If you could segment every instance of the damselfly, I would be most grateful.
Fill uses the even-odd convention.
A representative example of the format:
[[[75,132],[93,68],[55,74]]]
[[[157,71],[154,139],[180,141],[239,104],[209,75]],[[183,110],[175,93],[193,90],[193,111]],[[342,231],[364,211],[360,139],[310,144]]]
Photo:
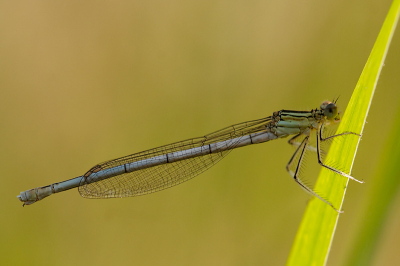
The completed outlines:
[[[346,132],[325,138],[323,136],[324,126],[339,122],[341,118],[335,102],[324,101],[319,108],[309,111],[303,111],[283,110],[275,112],[269,117],[233,125],[207,135],[178,142],[100,163],[93,167],[82,176],[61,182],[21,192],[18,199],[26,205],[32,204],[52,194],[78,187],[79,193],[86,198],[118,198],[148,194],[177,185],[198,175],[217,163],[231,151],[236,148],[265,142],[294,135],[287,143],[298,146],[295,152],[287,164],[286,168],[297,184],[308,193],[318,198],[338,211],[330,202],[319,195],[299,179],[299,171],[301,167],[305,151],[313,147],[308,146],[312,131],[316,131],[317,142],[315,151],[320,165],[338,174],[361,183],[364,183],[354,178],[344,172],[324,164],[321,158],[321,142],[340,136],[352,134],[360,136],[358,133]],[[297,157],[299,158],[294,172],[289,169]],[[296,141],[301,137],[305,138],[300,142]]]

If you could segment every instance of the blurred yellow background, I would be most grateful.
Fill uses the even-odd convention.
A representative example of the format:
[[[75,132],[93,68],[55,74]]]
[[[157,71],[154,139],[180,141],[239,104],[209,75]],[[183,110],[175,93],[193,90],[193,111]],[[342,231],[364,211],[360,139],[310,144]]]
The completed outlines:
[[[284,167],[294,151],[284,140],[243,148],[233,152],[216,166],[192,180],[176,187],[143,197],[105,200],[87,200],[80,197],[76,189],[57,194],[24,209],[16,197],[21,191],[80,176],[96,163],[177,141],[206,134],[232,124],[265,117],[280,109],[307,110],[318,107],[322,101],[339,96],[339,109],[344,110],[363,68],[392,1],[176,1],[4,1],[0,3],[0,53],[1,131],[0,176],[1,182],[0,227],[0,265],[163,265],[284,265],[309,197],[291,180]],[[394,36],[378,85],[352,172],[353,177],[366,180],[366,184],[350,183],[330,255],[328,265],[342,265],[347,256],[358,225],[369,221],[360,220],[370,181],[374,176],[399,105],[400,33],[398,29]],[[390,215],[374,265],[390,265],[399,260],[400,214],[398,210]]]

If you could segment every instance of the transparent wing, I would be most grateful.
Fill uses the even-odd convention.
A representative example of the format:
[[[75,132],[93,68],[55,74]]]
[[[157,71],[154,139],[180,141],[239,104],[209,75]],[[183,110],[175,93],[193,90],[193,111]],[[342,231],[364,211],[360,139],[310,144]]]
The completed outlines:
[[[261,119],[242,123],[230,126],[204,136],[170,144],[123,157],[104,162],[95,166],[86,173],[78,189],[81,196],[88,198],[109,198],[135,196],[143,195],[155,192],[177,185],[190,179],[198,175],[217,163],[239,144],[240,137],[265,130],[265,125],[272,119],[269,117]],[[100,170],[106,170],[118,166],[139,161],[174,152],[181,151],[235,138],[239,138],[237,140],[230,142],[228,149],[224,151],[164,164],[131,172],[94,182],[96,179],[96,173]]]

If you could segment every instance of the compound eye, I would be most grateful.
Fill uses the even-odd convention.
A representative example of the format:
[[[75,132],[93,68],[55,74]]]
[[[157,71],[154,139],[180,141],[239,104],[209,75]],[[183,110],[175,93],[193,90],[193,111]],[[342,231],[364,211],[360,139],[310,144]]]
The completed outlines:
[[[338,112],[338,110],[336,104],[332,103],[331,103],[327,105],[324,110],[324,115],[329,119],[333,119],[337,116]]]

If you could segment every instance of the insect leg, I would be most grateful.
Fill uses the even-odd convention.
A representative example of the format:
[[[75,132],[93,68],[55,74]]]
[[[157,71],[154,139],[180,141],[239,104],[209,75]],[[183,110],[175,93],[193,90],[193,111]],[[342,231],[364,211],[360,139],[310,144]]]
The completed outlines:
[[[350,132],[346,132],[341,134],[335,135],[328,138],[323,139],[322,136],[324,125],[325,124],[322,124],[317,131],[317,149],[318,163],[322,166],[336,173],[355,181],[360,183],[364,183],[363,179],[362,181],[358,180],[343,172],[334,168],[324,164],[322,161],[321,156],[320,142],[327,140],[327,139],[339,136],[351,134],[360,135],[355,133]]]
[[[336,211],[339,213],[343,213],[342,212],[336,209],[331,203],[320,196],[307,186],[301,182],[301,181],[298,176],[302,161],[306,150],[307,150],[307,146],[309,141],[309,136],[307,136],[302,142],[297,149],[289,161],[289,162],[286,167],[287,170],[297,184],[304,190],[309,194],[316,197],[329,205]],[[301,151],[301,153],[298,164],[297,165],[295,173],[291,172],[289,168],[293,162],[295,158],[300,151]]]

